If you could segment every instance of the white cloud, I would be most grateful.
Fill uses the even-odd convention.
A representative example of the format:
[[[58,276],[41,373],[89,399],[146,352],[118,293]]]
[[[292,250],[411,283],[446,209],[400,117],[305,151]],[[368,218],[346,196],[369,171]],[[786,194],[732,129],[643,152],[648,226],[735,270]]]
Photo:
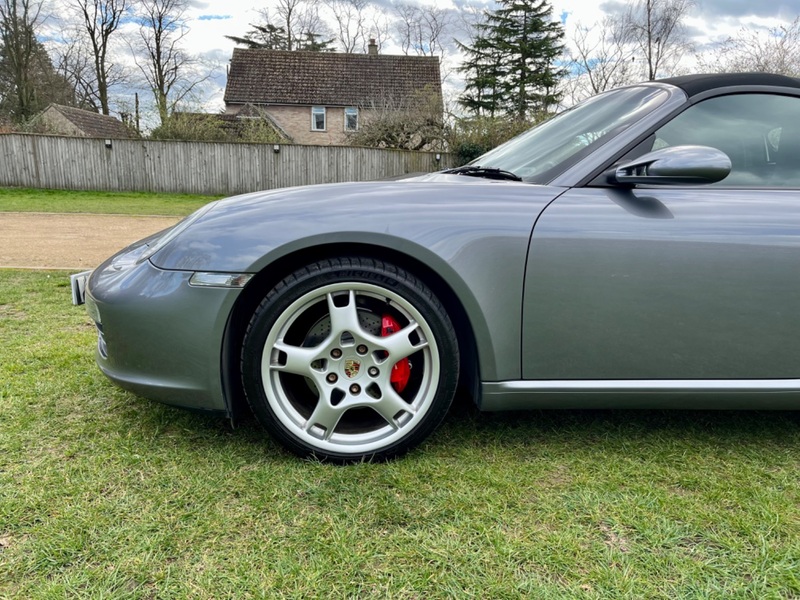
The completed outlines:
[[[226,35],[243,36],[259,18],[250,0],[192,0],[187,16],[190,31],[183,41],[186,50],[201,57],[206,64],[214,66],[214,75],[204,90],[203,105],[207,111],[221,111],[227,65],[235,45]],[[772,3],[756,3],[751,0],[704,0],[698,3],[687,24],[697,46],[702,48],[736,33],[744,26],[769,28],[785,24],[800,13],[800,0],[782,0]],[[588,27],[599,25],[606,14],[603,9],[624,4],[623,0],[552,0],[553,16],[563,22],[568,35],[578,23]],[[417,0],[422,3],[464,11],[466,6],[492,7],[492,0]],[[460,88],[459,75],[454,73],[449,76],[445,86],[449,94]],[[374,0],[376,6],[385,13],[390,13],[390,0]],[[458,61],[458,54],[452,53],[443,65],[443,70],[452,68]],[[382,50],[386,53],[401,53],[396,45],[388,44]],[[67,0],[53,0],[65,7]]]

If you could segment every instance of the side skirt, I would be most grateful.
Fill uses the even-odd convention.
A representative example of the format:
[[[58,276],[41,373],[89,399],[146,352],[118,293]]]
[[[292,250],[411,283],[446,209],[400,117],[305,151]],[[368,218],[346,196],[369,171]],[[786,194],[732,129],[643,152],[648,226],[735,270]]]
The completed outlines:
[[[791,410],[800,409],[800,379],[771,379],[767,380],[595,380],[549,381],[537,380],[494,382],[482,382],[478,407],[484,411],[495,411],[537,409],[604,409],[627,408],[652,409],[714,409]]]

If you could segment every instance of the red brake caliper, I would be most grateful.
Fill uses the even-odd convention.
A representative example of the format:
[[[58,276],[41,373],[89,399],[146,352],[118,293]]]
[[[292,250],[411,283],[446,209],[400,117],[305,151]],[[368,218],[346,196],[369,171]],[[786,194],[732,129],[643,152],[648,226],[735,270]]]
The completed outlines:
[[[408,358],[404,358],[393,365],[390,380],[391,384],[398,393],[403,391],[407,385],[410,377],[410,364]],[[392,316],[385,314],[382,318],[381,336],[386,337],[400,330],[399,324]]]

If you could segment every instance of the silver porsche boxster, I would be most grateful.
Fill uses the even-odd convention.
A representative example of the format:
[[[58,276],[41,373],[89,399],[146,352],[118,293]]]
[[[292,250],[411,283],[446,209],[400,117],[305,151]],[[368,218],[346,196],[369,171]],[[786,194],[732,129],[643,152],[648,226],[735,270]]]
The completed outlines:
[[[121,387],[165,403],[237,417],[248,404],[264,427],[292,452],[340,462],[396,457],[420,443],[441,423],[458,388],[471,395],[482,410],[595,407],[800,408],[800,80],[765,73],[687,76],[616,89],[587,100],[462,167],[402,181],[333,184],[258,192],[210,203],[174,227],[128,247],[73,283],[76,304],[83,301],[98,330],[97,360],[104,373]]]

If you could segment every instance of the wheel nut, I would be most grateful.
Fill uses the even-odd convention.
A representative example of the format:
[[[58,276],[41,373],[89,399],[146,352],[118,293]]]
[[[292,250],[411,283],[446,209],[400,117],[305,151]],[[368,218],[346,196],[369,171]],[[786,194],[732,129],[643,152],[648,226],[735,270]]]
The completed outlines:
[[[366,345],[362,344],[356,347],[357,354],[364,355],[368,352],[368,349]]]
[[[351,394],[356,395],[360,393],[361,389],[359,385],[357,384],[352,384],[349,389]]]
[[[336,374],[334,373],[329,373],[326,378],[329,383],[333,384],[337,382],[338,378]]]
[[[341,358],[342,354],[342,350],[338,348],[335,348],[331,350],[331,357],[335,359]]]
[[[368,369],[368,373],[371,377],[375,377],[379,375],[379,369],[373,366]]]

